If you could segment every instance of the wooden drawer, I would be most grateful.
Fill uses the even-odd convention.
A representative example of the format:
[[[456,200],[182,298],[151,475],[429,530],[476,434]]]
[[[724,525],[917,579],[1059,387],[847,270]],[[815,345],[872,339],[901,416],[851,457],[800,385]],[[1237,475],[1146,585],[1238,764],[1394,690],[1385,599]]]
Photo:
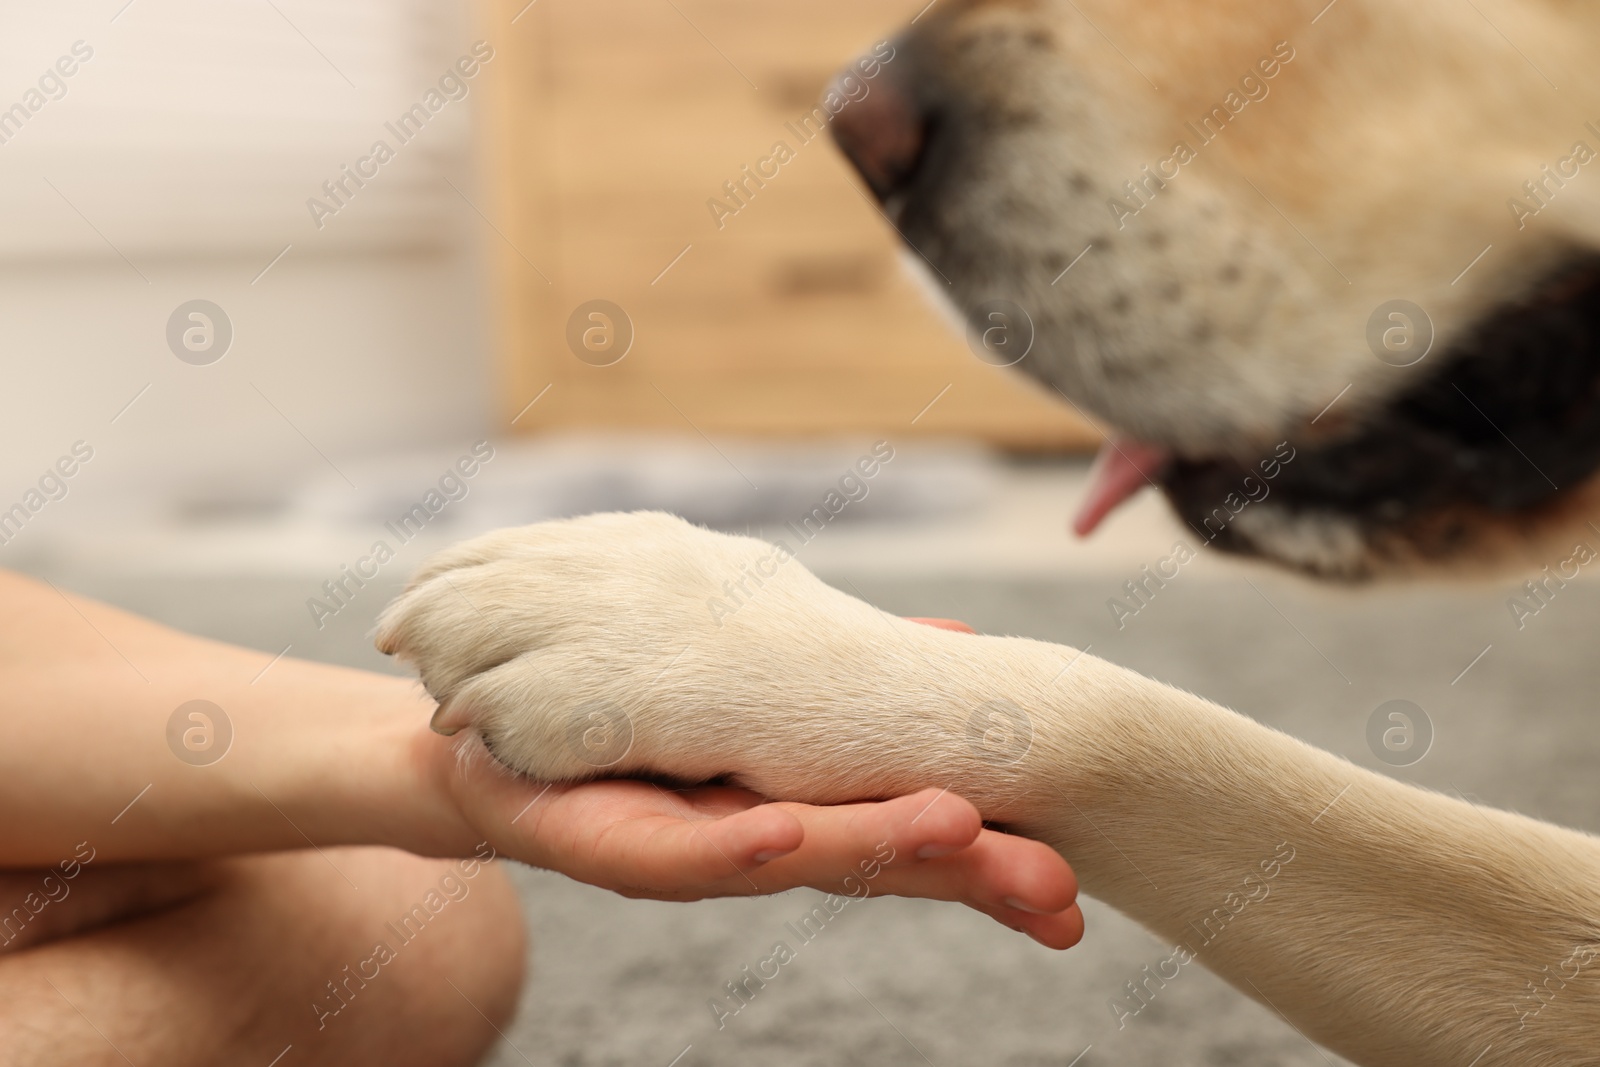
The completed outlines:
[[[522,432],[581,427],[783,436],[848,432],[970,435],[1010,448],[1042,451],[1087,448],[1100,439],[1064,406],[1015,374],[979,362],[928,304],[898,263],[900,244],[825,135],[804,142],[792,126],[809,112],[838,66],[905,23],[922,5],[894,0],[548,0],[483,0],[495,58],[485,69],[480,134],[490,189],[482,208],[501,236],[491,236],[503,381],[501,411]],[[566,339],[573,310],[595,298],[611,301],[632,321],[633,344],[621,361],[601,367],[575,357]],[[731,214],[718,219],[709,206],[749,166],[771,156],[780,141],[793,155]]]

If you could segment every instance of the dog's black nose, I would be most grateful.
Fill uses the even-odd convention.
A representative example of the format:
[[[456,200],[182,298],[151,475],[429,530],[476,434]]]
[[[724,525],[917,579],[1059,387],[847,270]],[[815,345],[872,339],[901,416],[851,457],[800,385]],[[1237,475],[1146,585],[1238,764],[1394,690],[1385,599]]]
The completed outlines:
[[[890,65],[883,66],[875,79],[864,80],[857,64],[843,71],[830,90],[841,94],[848,102],[835,116],[830,126],[835,140],[881,202],[909,184],[923,156],[928,134],[928,118],[899,80]]]

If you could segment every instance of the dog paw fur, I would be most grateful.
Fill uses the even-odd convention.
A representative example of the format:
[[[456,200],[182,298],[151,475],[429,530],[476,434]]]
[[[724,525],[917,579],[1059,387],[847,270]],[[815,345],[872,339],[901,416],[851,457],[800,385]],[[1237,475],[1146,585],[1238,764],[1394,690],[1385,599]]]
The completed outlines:
[[[1007,694],[997,692],[972,643],[996,640],[939,631],[888,615],[817,580],[781,545],[708,531],[664,513],[600,514],[494,532],[444,551],[427,562],[379,621],[378,648],[412,663],[439,707],[433,724],[442,731],[476,730],[497,759],[514,769],[547,781],[650,774],[691,782],[725,778],[782,799],[828,802],[898,795],[929,785],[963,784],[970,793],[997,768],[972,717]]]

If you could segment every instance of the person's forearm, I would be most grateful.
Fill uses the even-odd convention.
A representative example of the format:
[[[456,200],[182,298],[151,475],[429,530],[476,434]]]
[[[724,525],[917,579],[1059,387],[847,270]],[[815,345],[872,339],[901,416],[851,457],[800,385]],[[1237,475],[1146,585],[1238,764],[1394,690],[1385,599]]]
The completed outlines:
[[[0,686],[4,740],[0,744],[0,867],[41,866],[70,859],[80,842],[89,842],[97,862],[200,857],[337,844],[390,844],[431,853],[470,852],[473,844],[427,769],[438,762],[419,758],[418,747],[446,743],[422,730],[432,706],[413,682],[285,658],[269,665],[271,655],[199,639],[31,580],[0,572]],[[207,724],[181,715],[178,736],[169,744],[169,722],[178,706],[199,699],[221,707],[233,735],[223,758],[207,763],[220,746],[221,722]]]

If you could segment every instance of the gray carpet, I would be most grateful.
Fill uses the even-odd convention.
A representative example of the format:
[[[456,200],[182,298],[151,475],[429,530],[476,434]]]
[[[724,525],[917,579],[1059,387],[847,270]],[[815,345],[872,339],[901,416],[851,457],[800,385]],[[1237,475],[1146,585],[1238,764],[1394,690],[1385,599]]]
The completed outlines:
[[[1090,1046],[1079,1067],[1193,1064],[1319,1066],[1335,1061],[1272,1014],[1191,967],[1120,1033],[1106,1003],[1140,968],[1165,954],[1154,939],[1094,901],[1085,906],[1089,933],[1079,948],[1057,955],[956,906],[882,899],[849,906],[720,1031],[707,1005],[743,967],[765,956],[820,896],[801,891],[773,898],[670,905],[627,901],[539,871],[518,871],[534,942],[532,976],[518,1021],[488,1063],[546,1067],[907,1064],[1066,1067]],[[890,612],[961,617],[983,630],[1064,641],[1214,699],[1378,770],[1364,737],[1368,715],[1383,701],[1403,697],[1423,707],[1436,727],[1432,751],[1416,766],[1391,774],[1571,825],[1600,829],[1600,791],[1593,786],[1600,734],[1586,726],[1600,671],[1586,622],[1600,612],[1600,591],[1578,579],[1518,632],[1500,586],[1465,592],[1412,588],[1353,595],[1332,593],[1260,571],[1243,578],[1216,572],[1183,574],[1119,632],[1105,604],[1124,577],[1066,582],[878,581],[865,574],[841,575]],[[300,584],[277,581],[136,581],[55,570],[57,580],[189,629],[266,649],[380,669],[388,665],[367,647],[364,631],[387,593],[373,588],[370,610],[344,612],[320,635],[307,628]]]

